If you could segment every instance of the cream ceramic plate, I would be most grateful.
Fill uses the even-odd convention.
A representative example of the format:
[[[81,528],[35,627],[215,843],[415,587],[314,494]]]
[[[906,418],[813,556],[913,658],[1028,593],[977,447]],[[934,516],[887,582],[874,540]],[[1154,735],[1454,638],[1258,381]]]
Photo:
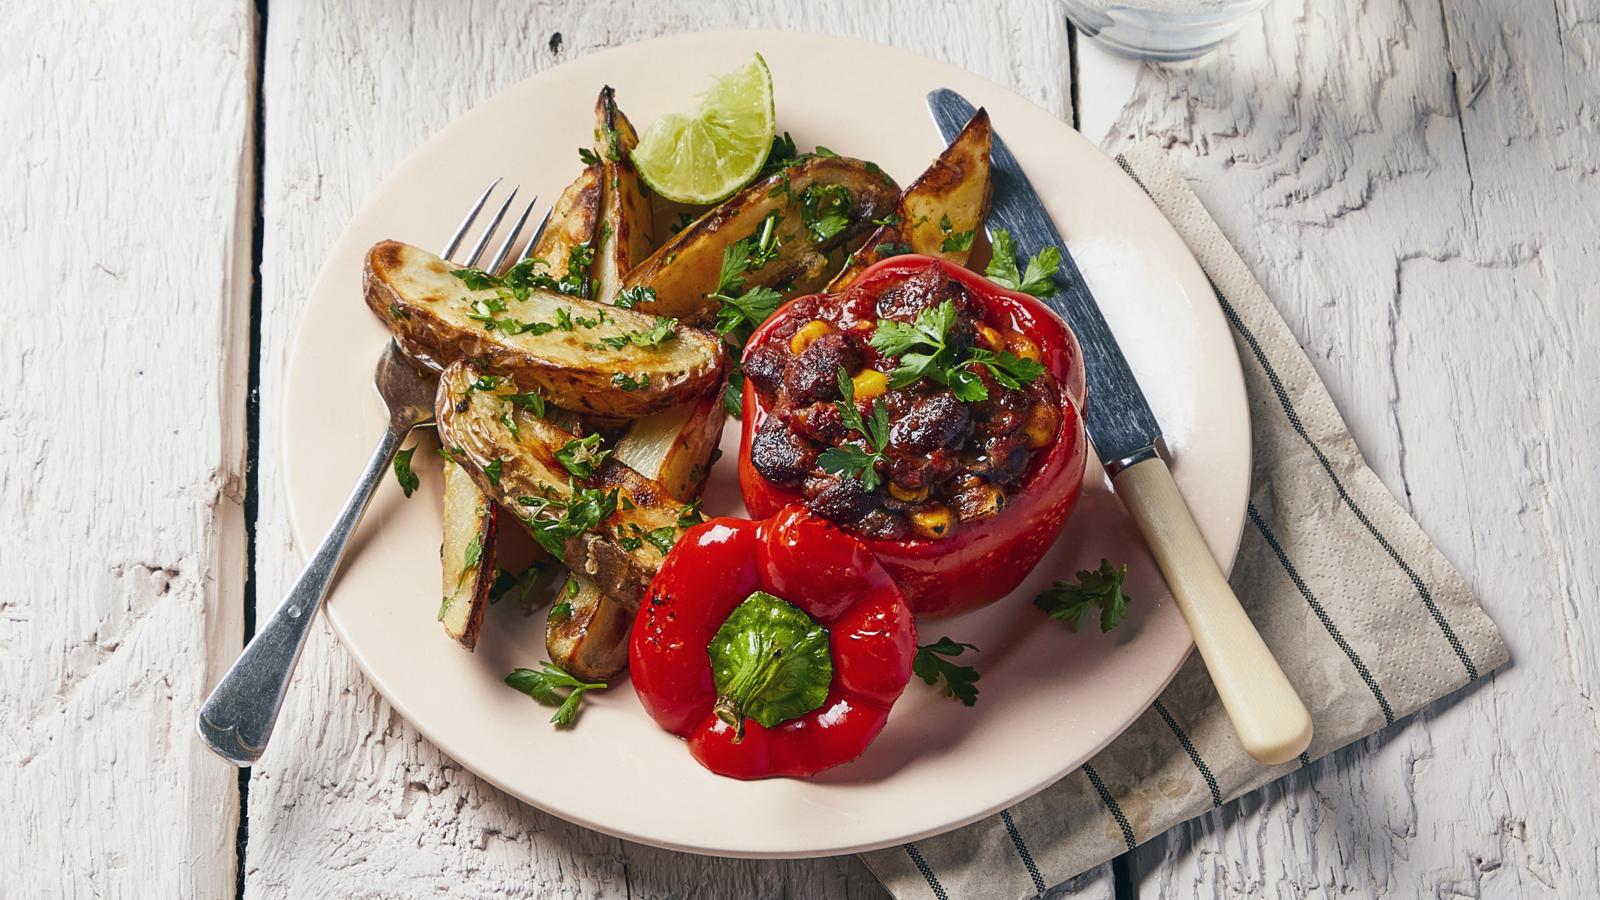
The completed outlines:
[[[543,661],[542,615],[523,616],[506,604],[492,608],[476,653],[467,653],[444,636],[435,618],[439,595],[440,479],[426,434],[417,458],[423,486],[410,500],[387,478],[358,534],[327,608],[333,627],[380,692],[447,755],[516,797],[576,823],[629,839],[681,850],[732,856],[818,856],[876,848],[951,829],[1007,806],[1069,773],[1130,724],[1171,678],[1192,647],[1186,628],[1131,525],[1095,470],[1062,540],[1016,595],[977,613],[924,625],[924,641],[946,634],[980,646],[981,699],[968,709],[913,679],[884,732],[861,760],[812,780],[733,781],[710,775],[646,716],[625,680],[588,702],[576,729],[556,732],[547,722],[551,710],[501,684],[510,669]],[[290,373],[284,448],[296,538],[304,549],[321,539],[385,424],[370,374],[387,337],[360,300],[362,251],[384,237],[438,248],[468,202],[496,174],[550,199],[578,171],[576,148],[589,143],[594,95],[606,83],[641,129],[660,114],[687,107],[713,77],[762,52],[776,79],[778,123],[805,148],[818,144],[879,163],[905,185],[943,146],[923,104],[928,90],[950,86],[985,107],[1047,202],[1091,282],[1174,448],[1176,476],[1217,559],[1231,563],[1241,534],[1249,474],[1249,432],[1240,368],[1225,323],[1198,266],[1156,209],[1110,160],[1059,120],[1005,89],[945,64],[872,44],[796,34],[740,33],[679,36],[593,54],[528,80],[475,108],[429,141],[394,172],[346,230],[325,265],[306,310]],[[1069,633],[1030,606],[1029,597],[1050,581],[1104,558],[1130,563],[1131,617],[1110,635]],[[704,507],[711,514],[743,514],[735,480],[736,427],[729,427]]]

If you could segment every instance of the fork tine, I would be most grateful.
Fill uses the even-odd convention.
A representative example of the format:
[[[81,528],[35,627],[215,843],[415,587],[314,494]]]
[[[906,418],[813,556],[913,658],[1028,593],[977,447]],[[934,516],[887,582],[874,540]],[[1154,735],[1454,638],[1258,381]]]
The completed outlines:
[[[520,186],[514,186],[511,192],[493,216],[477,243],[473,247],[465,265],[469,267],[475,266],[514,200]]]
[[[539,224],[520,255],[518,261],[526,260],[530,258],[535,247],[543,236],[553,214],[553,207],[546,211]]]
[[[509,254],[538,200],[536,195],[528,204],[515,222],[512,229],[500,246],[485,270],[492,273],[498,273],[502,264]]]
[[[482,208],[489,196],[503,179],[496,177],[478,198],[461,221],[441,254],[442,257],[448,259],[454,254],[466,232]]]

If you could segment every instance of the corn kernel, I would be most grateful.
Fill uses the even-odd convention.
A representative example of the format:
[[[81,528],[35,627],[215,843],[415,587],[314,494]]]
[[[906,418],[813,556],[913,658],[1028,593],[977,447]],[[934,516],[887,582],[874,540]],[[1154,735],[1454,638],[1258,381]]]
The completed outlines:
[[[1011,333],[1006,338],[1007,347],[1011,353],[1020,358],[1036,361],[1041,361],[1041,354],[1038,344],[1028,337],[1019,333]]]
[[[977,340],[980,346],[991,352],[1001,352],[1005,347],[1004,339],[997,330],[980,322],[977,326]]]
[[[873,399],[883,394],[887,387],[887,376],[883,373],[873,369],[864,369],[852,378],[854,398],[859,401]]]
[[[929,489],[925,486],[915,488],[903,487],[896,482],[890,481],[888,489],[892,497],[904,502],[920,502],[928,496]]]
[[[1053,442],[1059,425],[1059,414],[1049,403],[1039,402],[1033,406],[1023,427],[1023,434],[1030,449],[1039,449]]]
[[[833,327],[823,320],[813,320],[808,322],[795,332],[790,341],[790,348],[792,353],[799,354],[817,339],[833,331]]]
[[[911,529],[920,537],[932,539],[940,538],[950,533],[954,523],[954,517],[949,508],[941,504],[927,504],[912,513],[910,517]]]

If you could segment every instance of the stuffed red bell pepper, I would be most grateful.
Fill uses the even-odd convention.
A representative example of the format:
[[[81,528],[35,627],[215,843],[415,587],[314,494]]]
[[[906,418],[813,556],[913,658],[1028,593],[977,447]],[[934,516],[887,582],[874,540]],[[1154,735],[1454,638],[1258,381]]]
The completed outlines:
[[[1079,412],[1084,398],[1084,372],[1077,340],[1057,316],[1033,296],[1006,290],[959,266],[922,256],[898,256],[874,265],[845,293],[797,298],[782,308],[751,337],[744,354],[743,430],[738,473],[746,506],[758,518],[797,501],[861,538],[898,584],[916,614],[951,614],[992,602],[1016,588],[1056,539],[1081,490],[1088,448]]]
[[[916,640],[912,614],[894,583],[857,538],[795,505],[762,522],[719,517],[686,531],[663,564],[642,603],[630,637],[631,680],[645,709],[662,727],[687,739],[692,755],[714,773],[743,779],[810,775],[857,758],[879,732],[911,675]]]

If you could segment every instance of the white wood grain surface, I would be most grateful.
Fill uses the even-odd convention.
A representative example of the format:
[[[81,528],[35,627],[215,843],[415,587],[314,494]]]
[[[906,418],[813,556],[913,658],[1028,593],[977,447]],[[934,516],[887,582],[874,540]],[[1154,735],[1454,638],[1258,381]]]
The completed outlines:
[[[7,534],[0,564],[0,893],[9,897],[97,896],[222,897],[234,892],[237,773],[194,740],[193,717],[203,694],[237,652],[242,618],[244,430],[253,180],[250,149],[255,70],[253,7],[247,2],[74,5],[46,0],[11,0],[0,15],[0,258],[13,279],[0,336],[0,506]]]
[[[582,52],[685,29],[760,27],[832,32],[892,43],[970,68],[1078,121],[1087,136],[1111,149],[1144,134],[1160,134],[1299,335],[1376,469],[1479,591],[1513,647],[1513,665],[1467,693],[1138,851],[1143,896],[1587,896],[1600,879],[1592,774],[1600,760],[1600,639],[1591,605],[1600,583],[1600,486],[1588,450],[1600,427],[1599,323],[1586,301],[1600,272],[1599,3],[1579,2],[1279,0],[1216,55],[1176,67],[1135,66],[1071,38],[1055,2],[481,2],[270,0],[262,69],[255,12],[244,0],[129,4],[11,0],[0,16],[0,256],[21,281],[10,324],[0,330],[0,507],[13,532],[0,556],[0,799],[0,895],[222,897],[234,892],[237,780],[191,737],[197,703],[238,649],[244,582],[243,486],[257,81],[265,99],[257,596],[263,614],[297,573],[303,551],[289,540],[278,453],[284,370],[301,303],[326,248],[382,175],[436,129],[493,92]],[[246,897],[484,896],[567,897],[880,896],[880,889],[855,859],[761,862],[700,859],[619,842],[521,806],[442,757],[374,693],[324,626],[313,634],[273,746],[249,781]],[[1110,897],[1104,870],[1075,882],[1074,896]],[[76,365],[93,375],[52,391]]]

